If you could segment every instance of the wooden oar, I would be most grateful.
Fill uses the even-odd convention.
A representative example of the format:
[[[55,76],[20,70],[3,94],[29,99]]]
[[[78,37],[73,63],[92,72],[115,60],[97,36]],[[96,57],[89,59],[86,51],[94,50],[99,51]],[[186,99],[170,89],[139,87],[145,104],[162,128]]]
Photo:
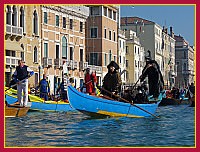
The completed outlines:
[[[4,91],[6,91],[10,89],[11,88],[15,87],[16,86],[23,81],[31,77],[28,77],[20,81],[15,84],[10,86],[11,87],[7,87],[9,88]]]
[[[129,103],[134,106],[147,113],[157,118],[159,118],[159,117],[144,109],[136,105],[125,99],[118,96],[107,90],[103,88],[101,88],[102,90],[120,99],[128,103]]]

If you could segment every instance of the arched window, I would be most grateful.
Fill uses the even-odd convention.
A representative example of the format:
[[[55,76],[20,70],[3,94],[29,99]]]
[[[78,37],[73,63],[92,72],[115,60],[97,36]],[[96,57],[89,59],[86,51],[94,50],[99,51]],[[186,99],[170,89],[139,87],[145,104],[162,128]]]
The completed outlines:
[[[23,27],[23,33],[24,31],[24,10],[22,6],[20,9],[20,27]]]
[[[33,29],[33,33],[36,35],[38,35],[38,16],[36,11],[35,9],[33,16],[34,14],[33,21],[33,27],[34,25]]]
[[[15,5],[13,7],[12,20],[12,24],[13,26],[17,26],[17,9]]]
[[[67,59],[67,41],[66,37],[63,36],[62,41],[62,57],[63,59]]]
[[[37,57],[38,59],[38,53],[36,45],[34,48],[34,63],[38,62]]]
[[[11,8],[8,4],[7,6],[6,19],[6,24],[11,25]]]

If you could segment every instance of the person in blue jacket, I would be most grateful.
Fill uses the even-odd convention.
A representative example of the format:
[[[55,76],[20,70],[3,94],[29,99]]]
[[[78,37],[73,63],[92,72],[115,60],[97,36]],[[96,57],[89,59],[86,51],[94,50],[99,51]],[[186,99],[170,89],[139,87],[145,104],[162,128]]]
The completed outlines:
[[[24,64],[25,62],[22,60],[18,60],[18,66],[17,66],[15,71],[13,75],[13,77],[15,81],[17,84],[17,90],[18,102],[21,104],[19,105],[25,107],[27,106],[28,98],[28,78],[32,76],[34,73],[29,67]],[[23,91],[23,95],[22,93]]]
[[[43,74],[43,78],[44,79],[40,80],[39,85],[37,88],[38,89],[39,87],[40,94],[40,98],[43,98],[46,102],[48,99],[49,94],[50,96],[50,87],[48,81],[46,80],[46,76],[47,75]]]

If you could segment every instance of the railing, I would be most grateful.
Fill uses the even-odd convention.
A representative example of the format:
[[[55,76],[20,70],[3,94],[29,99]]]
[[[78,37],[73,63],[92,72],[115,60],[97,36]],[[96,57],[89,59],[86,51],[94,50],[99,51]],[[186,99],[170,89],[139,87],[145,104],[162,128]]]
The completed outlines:
[[[86,69],[88,66],[88,62],[86,62],[80,61],[79,64],[79,69],[82,70]]]
[[[6,65],[14,66],[18,66],[18,60],[22,59],[17,57],[6,56]]]
[[[43,57],[42,62],[43,67],[46,68],[52,67],[52,59],[51,58]]]
[[[6,28],[6,34],[10,34],[10,35],[22,37],[23,33],[23,29],[24,28],[15,26],[9,25],[7,23]]]
[[[90,65],[89,64],[87,68],[90,68],[90,71],[96,71],[98,73],[102,73],[102,67],[100,66]]]
[[[62,68],[63,66],[63,61],[65,60],[61,59],[57,59],[59,58],[55,59],[54,60],[54,64],[55,68]]]

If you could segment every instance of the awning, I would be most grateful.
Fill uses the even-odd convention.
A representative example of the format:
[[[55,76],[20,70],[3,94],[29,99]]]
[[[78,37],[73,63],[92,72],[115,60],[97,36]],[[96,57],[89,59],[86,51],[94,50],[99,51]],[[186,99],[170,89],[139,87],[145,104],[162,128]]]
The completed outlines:
[[[24,51],[20,45],[19,43],[8,41],[6,39],[5,44],[5,49],[7,50],[20,51]]]

